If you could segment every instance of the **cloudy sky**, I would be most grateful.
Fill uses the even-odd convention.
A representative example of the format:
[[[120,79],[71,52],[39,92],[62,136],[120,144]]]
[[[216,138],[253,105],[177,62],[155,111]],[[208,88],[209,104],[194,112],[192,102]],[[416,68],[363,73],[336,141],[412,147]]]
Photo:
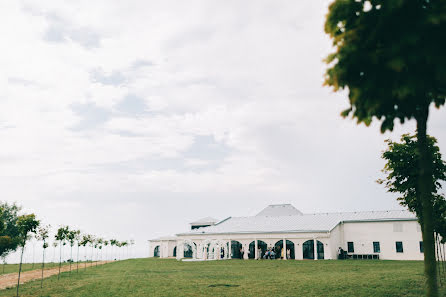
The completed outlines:
[[[271,203],[291,203],[305,213],[324,212],[399,209],[396,199],[375,182],[383,165],[380,157],[386,137],[396,139],[401,133],[414,131],[414,123],[398,126],[394,132],[380,135],[378,123],[368,127],[341,118],[339,114],[347,105],[346,93],[335,94],[322,85],[325,66],[322,60],[331,50],[330,41],[322,29],[329,1],[107,1],[30,1],[1,1],[0,6],[2,52],[0,56],[0,183],[2,200],[16,201],[51,225],[68,224],[98,235],[136,240],[143,256],[148,239],[187,230],[188,222],[207,216],[217,217],[253,215]],[[429,122],[429,132],[438,138],[442,151],[446,153],[446,109],[433,111]]]

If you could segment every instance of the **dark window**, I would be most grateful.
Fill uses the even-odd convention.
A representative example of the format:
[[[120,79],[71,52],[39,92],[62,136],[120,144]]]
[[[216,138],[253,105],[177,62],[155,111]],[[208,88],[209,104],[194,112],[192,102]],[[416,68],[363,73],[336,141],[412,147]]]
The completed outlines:
[[[352,242],[347,242],[348,248],[348,253],[354,253],[354,243]]]
[[[374,253],[380,253],[380,242],[373,242],[373,249]]]
[[[397,241],[396,244],[396,252],[399,253],[403,253],[403,243],[399,241]]]
[[[420,249],[420,253],[424,253],[424,248],[423,241],[420,241],[419,243]]]

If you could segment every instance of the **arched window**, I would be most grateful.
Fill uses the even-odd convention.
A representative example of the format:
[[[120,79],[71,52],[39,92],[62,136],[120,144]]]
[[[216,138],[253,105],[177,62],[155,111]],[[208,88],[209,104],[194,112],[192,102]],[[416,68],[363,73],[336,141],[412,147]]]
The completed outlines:
[[[289,254],[287,258],[290,259],[295,259],[295,254],[294,243],[291,241],[290,240],[286,240],[286,250],[284,254],[286,256],[287,256],[287,252],[289,250]],[[281,240],[275,243],[275,247],[276,259],[278,259],[280,258],[282,254],[281,254],[283,247],[283,240]]]
[[[231,258],[237,259],[241,259],[241,253],[240,251],[242,247],[242,244],[238,241],[231,241]]]
[[[302,246],[303,252],[303,259],[314,259],[314,242],[313,240],[309,240],[305,242],[304,242]],[[324,259],[324,246],[322,242],[318,241],[317,242],[317,255],[318,259]]]
[[[176,245],[173,250],[173,257],[176,257],[177,249]]]
[[[257,244],[258,246],[258,250],[260,247],[261,251],[260,257],[263,257],[267,249],[267,245],[264,241],[260,240],[259,239]],[[249,246],[249,259],[255,259],[255,253],[258,251],[255,251],[255,241],[252,241]]]
[[[159,245],[155,247],[154,252],[154,257],[160,257],[160,246]]]
[[[185,243],[184,246],[184,258],[192,258],[193,256],[193,251],[192,246],[187,243]]]

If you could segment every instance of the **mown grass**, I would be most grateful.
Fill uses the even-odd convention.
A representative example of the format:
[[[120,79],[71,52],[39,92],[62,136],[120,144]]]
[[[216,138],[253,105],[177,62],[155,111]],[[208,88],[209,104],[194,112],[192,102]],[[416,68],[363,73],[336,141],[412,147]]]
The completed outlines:
[[[18,273],[19,269],[19,264],[0,264],[0,275],[4,274],[13,273]],[[23,263],[22,266],[22,272],[31,270],[40,269],[41,269],[42,265],[42,263],[33,263],[35,264],[27,263]],[[54,268],[54,267],[58,267],[59,263],[45,263],[45,269]],[[69,263],[65,262],[61,264],[63,265],[69,265]],[[76,263],[75,263],[71,265],[76,265]]]
[[[46,279],[42,290],[38,282],[32,282],[21,286],[21,296],[192,296],[423,296],[423,263],[416,261],[377,261],[373,260],[355,261],[288,261],[252,260],[248,261],[238,260],[198,262],[179,262],[173,259],[132,259],[90,268],[71,275],[64,273],[58,282],[57,276]],[[13,296],[15,292],[13,288],[0,291],[0,296]],[[443,286],[441,296],[446,296],[446,291]]]

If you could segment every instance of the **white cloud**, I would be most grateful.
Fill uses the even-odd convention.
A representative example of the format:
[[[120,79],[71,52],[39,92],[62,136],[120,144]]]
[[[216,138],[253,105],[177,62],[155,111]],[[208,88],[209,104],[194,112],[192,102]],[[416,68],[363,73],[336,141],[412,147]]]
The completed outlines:
[[[380,135],[377,123],[368,128],[340,118],[339,113],[347,105],[346,94],[334,94],[321,85],[325,66],[322,60],[330,51],[330,42],[323,32],[323,22],[329,1],[278,1],[191,1],[53,1],[19,1],[0,4],[2,46],[0,82],[0,185],[5,199],[18,201],[55,225],[65,223],[77,225],[95,232],[109,233],[110,218],[119,217],[126,222],[112,227],[116,234],[124,238],[133,224],[147,224],[147,229],[135,230],[135,235],[141,242],[156,235],[181,231],[187,220],[209,215],[220,217],[251,214],[269,203],[290,202],[305,211],[327,211],[395,208],[398,204],[375,182],[383,163],[378,159],[387,135]],[[445,151],[444,109],[434,112],[429,126]],[[205,136],[213,140],[211,144],[223,151],[210,158],[209,145],[196,140]],[[403,131],[414,131],[413,123],[391,134],[395,138]],[[72,212],[82,212],[93,217],[83,221]],[[140,106],[146,107],[140,112],[131,112]],[[192,157],[186,154],[192,150],[196,152]]]

